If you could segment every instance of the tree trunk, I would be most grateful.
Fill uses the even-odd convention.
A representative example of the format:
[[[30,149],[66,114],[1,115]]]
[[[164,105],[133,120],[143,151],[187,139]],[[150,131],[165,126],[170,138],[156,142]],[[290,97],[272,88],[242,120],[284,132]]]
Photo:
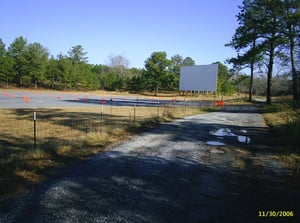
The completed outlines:
[[[296,75],[296,80],[298,83],[298,99],[300,99],[300,72],[297,72]]]
[[[158,94],[158,89],[159,87],[157,83],[155,91],[155,96],[159,95]]]
[[[253,88],[253,84],[254,68],[254,59],[253,59],[250,64],[250,79],[249,94],[249,102],[253,101],[252,100]],[[252,48],[253,50],[256,46],[256,40],[254,39],[252,43]]]
[[[270,45],[270,51],[268,67],[267,76],[267,104],[271,104],[271,99],[272,93],[271,95],[272,81],[273,64],[274,62],[274,45],[272,42]]]
[[[251,62],[250,67],[250,79],[249,94],[249,102],[253,101],[252,100],[253,88],[253,84],[254,68],[254,62]]]
[[[18,70],[16,75],[17,77],[18,85],[21,86],[22,86],[23,82],[22,84],[22,76],[20,71]]]
[[[291,63],[292,81],[293,95],[293,99],[294,101],[298,101],[299,100],[299,96],[298,91],[299,91],[297,81],[297,73],[295,63],[295,45],[294,38],[292,37],[290,37],[290,57]]]

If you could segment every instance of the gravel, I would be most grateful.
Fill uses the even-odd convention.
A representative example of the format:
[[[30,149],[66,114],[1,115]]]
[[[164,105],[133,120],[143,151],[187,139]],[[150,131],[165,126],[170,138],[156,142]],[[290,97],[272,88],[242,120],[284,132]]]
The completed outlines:
[[[300,197],[298,186],[299,178],[290,176],[273,154],[271,149],[264,137],[267,130],[260,115],[256,113],[254,107],[246,107],[240,108],[230,107],[224,111],[192,116],[169,123],[132,138],[109,151],[93,157],[88,163],[79,166],[63,176],[45,183],[39,186],[10,205],[8,210],[0,212],[0,222],[178,222],[257,222],[263,218],[257,216],[260,211],[292,211],[297,214],[292,217],[280,218],[292,222],[299,219],[300,212],[296,205]],[[222,128],[233,134],[219,136],[209,133],[217,131]],[[250,143],[239,142],[237,135],[251,138]],[[208,141],[219,141],[225,145],[207,145]]]

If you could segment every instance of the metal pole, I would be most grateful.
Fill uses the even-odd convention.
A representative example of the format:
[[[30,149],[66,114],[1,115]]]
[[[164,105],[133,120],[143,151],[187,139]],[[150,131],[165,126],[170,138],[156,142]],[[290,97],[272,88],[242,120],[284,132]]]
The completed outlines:
[[[136,104],[134,104],[134,125],[136,121]]]
[[[157,118],[159,118],[159,101],[158,99],[157,112]]]
[[[103,130],[103,103],[101,106],[101,134]]]
[[[36,149],[36,143],[37,145],[36,140],[36,112],[33,113],[34,128],[34,149]]]

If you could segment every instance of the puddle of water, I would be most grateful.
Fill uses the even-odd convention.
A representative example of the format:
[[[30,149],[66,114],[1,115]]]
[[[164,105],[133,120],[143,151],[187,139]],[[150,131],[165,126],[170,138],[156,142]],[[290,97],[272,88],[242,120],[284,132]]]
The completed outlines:
[[[223,146],[226,144],[218,141],[207,141],[206,144],[208,145],[219,146]]]
[[[237,138],[238,136],[238,141],[242,143],[247,143],[248,145],[251,141],[250,137],[246,136],[238,135]]]
[[[211,131],[209,132],[211,135],[220,136],[218,137],[227,136],[237,136],[233,133],[232,133],[230,129],[226,128],[222,128],[216,131]]]
[[[209,134],[212,135],[217,136],[218,139],[223,139],[223,137],[228,137],[226,136],[233,137],[237,137],[237,141],[241,143],[245,143],[249,144],[251,141],[250,137],[242,135],[237,135],[232,132],[229,128],[222,128],[215,131],[209,131]],[[208,141],[210,142],[206,142],[206,144],[211,145],[216,145],[214,144],[215,142],[218,146],[219,144],[220,143],[223,145],[226,145],[225,144],[221,142],[215,141]],[[247,130],[242,129],[241,132],[243,133],[247,133]]]

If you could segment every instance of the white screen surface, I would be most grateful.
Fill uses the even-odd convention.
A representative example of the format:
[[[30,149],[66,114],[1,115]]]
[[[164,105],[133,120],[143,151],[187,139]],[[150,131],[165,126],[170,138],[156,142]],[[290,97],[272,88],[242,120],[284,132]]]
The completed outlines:
[[[182,91],[216,91],[217,85],[218,65],[216,64],[213,64],[209,65],[205,65],[189,66],[181,67],[180,72],[180,77],[179,90]]]

